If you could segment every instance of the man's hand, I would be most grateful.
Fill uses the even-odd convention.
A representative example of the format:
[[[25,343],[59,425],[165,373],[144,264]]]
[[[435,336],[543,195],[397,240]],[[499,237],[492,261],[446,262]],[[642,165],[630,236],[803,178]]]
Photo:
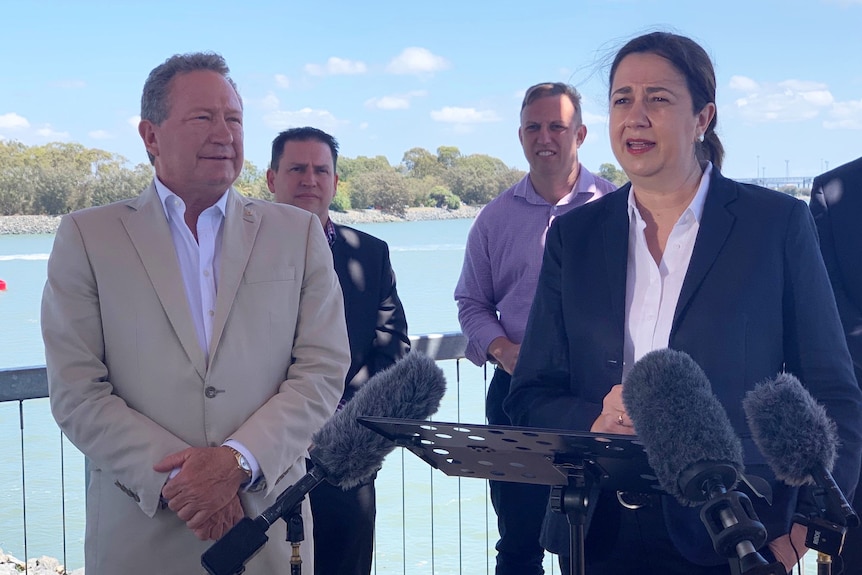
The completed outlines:
[[[808,549],[805,545],[807,530],[805,526],[794,523],[791,528],[790,533],[781,536],[768,543],[769,549],[773,554],[783,565],[788,574],[792,569],[803,556]]]
[[[493,340],[489,346],[488,351],[489,355],[495,359],[500,367],[509,374],[512,375],[515,368],[521,347],[520,344],[516,344],[506,338],[501,336]]]
[[[218,511],[207,521],[201,526],[192,530],[197,537],[201,540],[218,540],[244,517],[244,512],[239,498],[236,494],[228,503],[225,507]]]
[[[154,470],[161,472],[167,472],[180,467],[180,472],[174,477],[168,480],[162,490],[162,494],[168,501],[168,507],[172,510],[199,536],[217,532],[219,528],[214,525],[227,525],[237,514],[236,505],[240,504],[236,493],[248,476],[237,466],[235,457],[228,447],[216,447],[214,448],[191,448],[169,455],[155,465]],[[215,524],[205,528],[211,521]],[[237,521],[233,521],[224,532]],[[241,519],[242,511],[240,505],[239,512]],[[222,516],[215,517],[222,512]]]
[[[622,384],[614,385],[603,400],[602,411],[589,430],[594,433],[609,433],[627,435],[635,435],[636,433],[631,420],[627,414],[622,399]]]

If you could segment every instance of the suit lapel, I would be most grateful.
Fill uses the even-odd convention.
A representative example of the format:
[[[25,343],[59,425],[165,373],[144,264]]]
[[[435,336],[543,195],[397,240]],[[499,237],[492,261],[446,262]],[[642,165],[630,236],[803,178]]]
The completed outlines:
[[[204,379],[206,368],[204,356],[200,348],[188,304],[182,276],[177,259],[170,229],[161,203],[153,183],[140,195],[136,203],[131,204],[133,211],[123,218],[123,223],[172,327],[185,351],[200,376]]]
[[[260,215],[253,205],[231,188],[228,198],[221,249],[220,275],[217,291],[216,306],[210,350],[210,358],[214,356],[237,292],[242,280],[261,222]]]
[[[689,265],[681,290],[674,316],[672,331],[676,328],[685,310],[721,251],[734,224],[735,216],[727,209],[727,205],[735,200],[738,194],[734,183],[720,175],[717,169],[714,169],[707,196],[705,200],[702,218]]]
[[[613,321],[618,325],[625,325],[626,284],[629,225],[627,210],[629,191],[632,184],[626,184],[623,188],[615,192],[612,199],[607,202],[605,218],[602,227],[603,240],[605,248],[605,267],[607,272]]]

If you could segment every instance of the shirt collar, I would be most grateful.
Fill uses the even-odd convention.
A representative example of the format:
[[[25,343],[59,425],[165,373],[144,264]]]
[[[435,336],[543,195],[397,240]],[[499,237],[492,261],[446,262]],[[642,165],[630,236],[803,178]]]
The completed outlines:
[[[323,226],[324,230],[329,246],[332,247],[336,240],[336,229],[334,224],[330,218],[328,218],[326,223]]]
[[[586,171],[579,163],[579,168],[578,177],[571,191],[556,203],[560,206],[572,203],[576,196],[583,194],[589,194],[590,198],[595,193],[593,188],[590,185],[593,179],[585,177]],[[529,204],[544,205],[548,205],[548,202],[538,194],[533,185],[528,173],[516,186],[514,190],[514,196],[524,198]]]
[[[169,222],[172,220],[172,210],[169,209],[167,202],[169,198],[175,197],[182,205],[182,213],[184,213],[186,206],[184,200],[164,185],[157,176],[154,179],[155,187],[164,211]],[[222,195],[217,202],[213,205],[220,213],[223,218],[226,213],[227,198],[229,190],[228,188]]]
[[[713,166],[712,162],[708,161],[705,167],[697,190],[689,205],[683,213],[683,216],[687,211],[699,223],[702,217],[706,197],[711,179],[711,174]],[[633,187],[631,187],[628,196],[628,209],[629,217],[639,216],[634,197]]]

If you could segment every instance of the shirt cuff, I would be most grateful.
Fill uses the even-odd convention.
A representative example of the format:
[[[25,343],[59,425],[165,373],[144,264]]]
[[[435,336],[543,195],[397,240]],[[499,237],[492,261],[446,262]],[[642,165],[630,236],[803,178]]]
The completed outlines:
[[[256,459],[246,447],[241,443],[233,439],[228,439],[221,445],[231,447],[243,455],[249,463],[252,473],[251,479],[244,489],[248,489],[257,483],[257,482],[262,476],[260,466]]]

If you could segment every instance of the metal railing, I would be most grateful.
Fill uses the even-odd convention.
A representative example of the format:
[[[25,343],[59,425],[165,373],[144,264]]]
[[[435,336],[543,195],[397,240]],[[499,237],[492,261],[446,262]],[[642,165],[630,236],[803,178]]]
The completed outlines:
[[[374,573],[433,574],[490,574],[494,572],[494,547],[497,537],[495,516],[487,495],[487,483],[481,480],[446,477],[404,450],[395,450],[387,459],[377,478],[378,502]],[[83,566],[83,533],[84,519],[83,490],[78,482],[84,482],[83,457],[61,434],[48,413],[47,399],[48,389],[45,367],[0,369],[0,417],[10,418],[14,407],[8,402],[17,402],[18,438],[0,437],[0,446],[20,445],[20,477],[15,488],[0,497],[0,506],[7,509],[19,507],[21,531],[17,540],[8,533],[0,533],[0,549],[26,561],[47,554],[40,541],[62,539],[62,546],[50,544],[59,561],[73,569]],[[459,333],[411,335],[412,347],[437,360],[447,377],[447,391],[439,411],[433,418],[438,421],[484,423],[484,400],[490,370],[463,361],[466,338]],[[38,516],[31,511],[33,498],[44,497],[49,492],[58,501],[49,517]],[[59,446],[49,462],[40,454],[55,433]],[[555,568],[550,554],[546,560],[546,571],[551,574]],[[12,552],[8,545],[23,550],[23,557]],[[38,454],[29,444],[40,444]]]

